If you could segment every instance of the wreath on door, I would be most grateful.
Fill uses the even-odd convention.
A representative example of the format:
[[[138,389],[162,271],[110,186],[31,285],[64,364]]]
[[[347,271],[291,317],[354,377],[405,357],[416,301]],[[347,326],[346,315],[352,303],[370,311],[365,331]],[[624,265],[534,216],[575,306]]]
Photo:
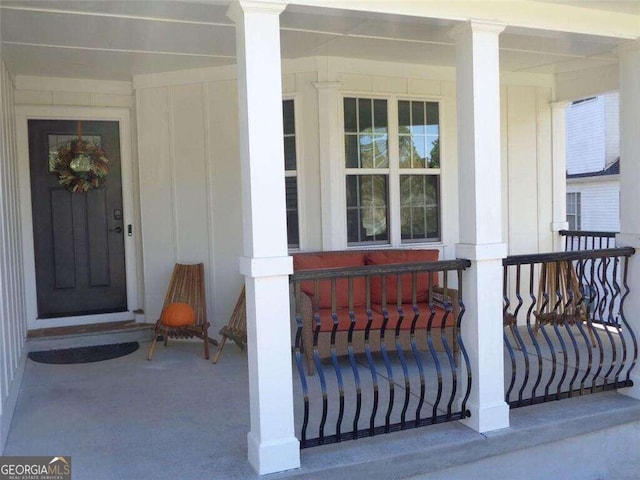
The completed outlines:
[[[106,154],[101,148],[90,142],[84,141],[79,135],[78,139],[71,141],[70,144],[63,146],[58,150],[57,155],[53,164],[53,171],[58,177],[59,183],[72,193],[82,193],[103,186],[106,181],[109,160],[106,158]]]

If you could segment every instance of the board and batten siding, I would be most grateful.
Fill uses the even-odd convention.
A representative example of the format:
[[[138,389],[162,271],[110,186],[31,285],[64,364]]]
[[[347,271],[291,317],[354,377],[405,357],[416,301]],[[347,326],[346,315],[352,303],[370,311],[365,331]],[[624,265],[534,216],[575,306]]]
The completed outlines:
[[[22,245],[19,218],[19,204],[14,99],[14,88],[13,81],[3,61],[0,60],[0,95],[1,99],[0,134],[1,147],[0,158],[0,455],[3,452],[25,364],[26,319],[25,312],[25,300],[22,263]]]
[[[148,321],[159,315],[170,272],[175,262],[203,262],[207,271],[207,298],[212,334],[227,322],[241,288],[243,280],[238,268],[238,258],[242,254],[241,181],[238,135],[237,88],[234,68],[218,67],[135,77],[133,82],[136,101],[140,190],[144,251],[145,305]],[[429,98],[441,101],[441,144],[444,160],[441,177],[442,199],[442,242],[436,245],[444,258],[453,258],[458,237],[458,185],[455,69],[326,57],[283,61],[283,97],[295,100],[301,250],[312,251],[322,249],[322,213],[318,93],[315,81],[339,82],[339,95],[371,96],[393,98]],[[551,121],[552,79],[508,76],[502,88],[503,194],[504,241],[509,243],[510,253],[531,253],[552,250],[552,168]]]

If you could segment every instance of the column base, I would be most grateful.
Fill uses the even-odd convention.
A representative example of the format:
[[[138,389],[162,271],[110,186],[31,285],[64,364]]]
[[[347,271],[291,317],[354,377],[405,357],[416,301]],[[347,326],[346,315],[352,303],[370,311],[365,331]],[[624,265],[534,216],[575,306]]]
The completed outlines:
[[[294,437],[276,442],[266,443],[260,443],[259,438],[252,432],[247,433],[248,451],[248,460],[253,469],[260,475],[262,475],[300,468],[300,448],[298,439]]]
[[[468,402],[467,406],[472,416],[459,421],[466,426],[480,433],[507,428],[509,427],[509,405],[505,402],[500,402],[496,404],[481,406]]]

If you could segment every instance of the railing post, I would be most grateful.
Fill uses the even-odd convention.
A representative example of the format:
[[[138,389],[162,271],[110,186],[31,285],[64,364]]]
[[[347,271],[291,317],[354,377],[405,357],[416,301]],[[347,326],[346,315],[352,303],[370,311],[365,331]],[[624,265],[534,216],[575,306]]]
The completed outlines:
[[[637,143],[640,136],[640,41],[637,40],[621,47],[618,51],[619,60],[620,128],[620,155],[622,160],[620,166],[620,208],[621,232],[616,238],[616,246],[629,246],[640,249],[640,217],[636,209],[640,201],[640,150]],[[634,255],[629,260],[628,283],[631,290],[625,302],[624,309],[627,321],[635,332],[640,332],[640,255]],[[634,386],[620,391],[640,400],[640,369],[636,367],[631,376]]]
[[[463,276],[463,287],[466,310],[463,320],[462,337],[468,352],[472,373],[472,388],[468,403],[471,417],[463,421],[470,427],[481,432],[509,427],[509,409],[504,399],[502,295],[502,260],[506,255],[506,246],[502,241],[502,232],[500,136],[500,100],[498,36],[505,26],[478,22],[470,22],[455,28],[452,34],[456,41],[457,82],[458,156],[460,243],[456,247],[456,256],[471,260],[472,266]]]

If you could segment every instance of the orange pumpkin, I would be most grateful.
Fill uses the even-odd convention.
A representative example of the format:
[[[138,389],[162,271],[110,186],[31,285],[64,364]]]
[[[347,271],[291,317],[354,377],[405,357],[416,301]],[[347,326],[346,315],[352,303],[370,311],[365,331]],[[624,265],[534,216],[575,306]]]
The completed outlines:
[[[188,303],[171,303],[164,308],[161,315],[161,323],[167,326],[174,327],[181,327],[195,324],[195,311]]]

